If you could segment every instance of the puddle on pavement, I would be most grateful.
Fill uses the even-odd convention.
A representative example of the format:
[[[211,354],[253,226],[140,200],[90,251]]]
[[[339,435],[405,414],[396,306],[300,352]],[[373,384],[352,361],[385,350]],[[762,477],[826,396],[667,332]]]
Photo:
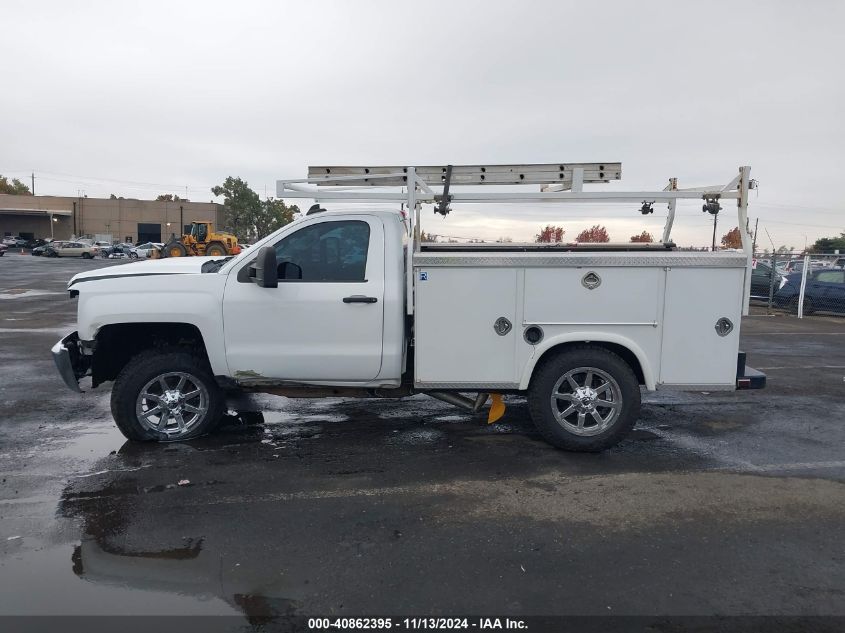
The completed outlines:
[[[38,290],[19,288],[9,289],[0,291],[0,300],[5,299],[25,298],[30,297],[50,295],[58,295],[65,294],[61,292]]]
[[[95,430],[77,432],[68,438],[57,438],[46,444],[43,448],[60,457],[87,459],[98,459],[117,451],[122,447],[126,439],[113,422],[109,421],[105,424],[98,424]]]
[[[264,425],[269,428],[273,428],[277,426],[283,426],[298,427],[311,422],[321,422],[332,423],[343,422],[349,420],[349,416],[345,414],[333,414],[329,413],[321,414],[303,414],[294,412],[282,411],[263,411]]]
[[[162,559],[163,567],[154,574],[149,570],[155,565],[143,565],[148,559],[111,555],[98,549],[95,541],[85,540],[80,544],[49,547],[12,553],[0,559],[0,572],[5,580],[3,590],[0,594],[0,611],[5,615],[224,615],[242,613],[239,609],[216,596],[212,587],[185,583],[185,573],[177,575],[168,584],[166,574],[177,572],[181,560]],[[37,578],[37,586],[32,585]]]

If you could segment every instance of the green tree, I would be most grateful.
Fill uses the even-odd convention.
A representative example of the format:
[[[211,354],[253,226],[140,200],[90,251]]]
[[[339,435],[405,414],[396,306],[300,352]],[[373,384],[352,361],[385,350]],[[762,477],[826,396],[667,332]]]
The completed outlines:
[[[286,205],[283,200],[271,198],[261,201],[257,193],[250,188],[247,182],[239,178],[227,177],[223,184],[210,189],[214,195],[224,197],[224,229],[233,233],[240,239],[246,241],[255,241],[266,236],[292,221],[299,208],[295,205]]]
[[[156,197],[155,201],[161,201],[184,202],[191,202],[186,198],[181,198],[177,195],[173,194],[161,194]]]
[[[841,252],[845,251],[845,233],[841,233],[839,237],[826,237],[817,239],[815,243],[809,248],[810,252],[819,253],[832,253],[837,249]]]
[[[300,211],[297,205],[286,205],[282,199],[269,198],[262,202],[262,208],[261,213],[257,214],[253,221],[254,235],[254,239],[261,239],[289,223],[294,220],[294,215]]]
[[[235,234],[239,239],[246,240],[250,239],[254,231],[254,220],[262,211],[262,204],[258,195],[249,187],[247,182],[239,178],[230,177],[226,178],[223,184],[212,188],[211,192],[216,196],[224,196],[224,215],[225,229]]]
[[[32,195],[29,187],[18,179],[14,178],[10,182],[5,176],[0,175],[0,193],[4,194],[19,195]]]

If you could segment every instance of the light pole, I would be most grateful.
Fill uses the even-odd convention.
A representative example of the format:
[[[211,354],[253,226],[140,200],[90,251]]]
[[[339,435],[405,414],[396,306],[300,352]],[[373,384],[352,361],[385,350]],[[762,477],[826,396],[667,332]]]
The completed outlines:
[[[54,223],[58,221],[51,213],[50,217],[51,239],[52,242],[54,239]]]

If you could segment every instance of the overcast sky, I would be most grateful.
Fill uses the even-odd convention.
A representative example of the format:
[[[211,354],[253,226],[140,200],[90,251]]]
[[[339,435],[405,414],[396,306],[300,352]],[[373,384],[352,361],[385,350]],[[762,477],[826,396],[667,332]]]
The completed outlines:
[[[180,2],[59,2],[5,0],[0,45],[3,75],[0,103],[0,173],[26,180],[34,169],[37,194],[149,197],[170,191],[200,201],[212,199],[208,189],[230,175],[243,177],[261,195],[274,195],[276,178],[304,176],[308,164],[457,164],[622,161],[623,177],[612,189],[662,189],[670,175],[680,178],[680,187],[729,182],[739,165],[748,164],[761,187],[751,198],[750,217],[760,217],[759,245],[769,246],[764,227],[777,245],[796,246],[845,230],[845,197],[839,188],[845,163],[845,2],[544,2],[512,1]],[[633,205],[613,207],[479,209],[462,207],[444,220],[425,212],[423,228],[442,235],[529,240],[546,222],[564,225],[569,239],[594,222],[604,223],[615,241],[646,229],[659,236],[666,205],[644,219]],[[674,236],[679,244],[710,244],[710,220],[695,201],[682,207]],[[734,205],[727,206],[720,218],[720,235],[736,224]]]

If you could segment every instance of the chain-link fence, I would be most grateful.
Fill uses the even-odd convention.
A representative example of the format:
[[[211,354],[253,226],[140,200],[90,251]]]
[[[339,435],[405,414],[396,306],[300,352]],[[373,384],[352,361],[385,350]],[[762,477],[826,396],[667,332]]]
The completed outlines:
[[[833,254],[808,254],[803,253],[758,253],[754,256],[750,291],[752,305],[764,305],[770,311],[782,311],[802,317],[814,314],[832,314],[845,315],[845,255]]]

